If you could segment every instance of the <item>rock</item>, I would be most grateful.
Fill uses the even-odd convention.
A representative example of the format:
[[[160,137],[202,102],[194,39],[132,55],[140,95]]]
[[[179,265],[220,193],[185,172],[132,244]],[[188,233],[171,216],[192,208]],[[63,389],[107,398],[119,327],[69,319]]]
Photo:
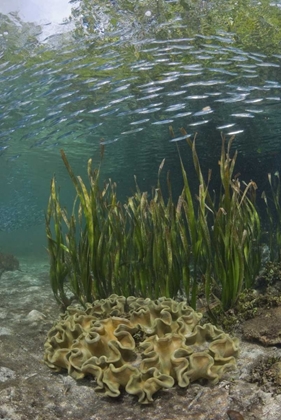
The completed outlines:
[[[33,322],[35,321],[39,321],[44,319],[47,317],[44,314],[36,310],[33,310],[29,312],[26,318],[28,320]]]
[[[5,319],[7,317],[8,311],[3,309],[0,309],[0,319]]]
[[[238,411],[234,410],[228,410],[227,413],[230,420],[244,420],[244,418]]]
[[[262,309],[259,314],[252,319],[244,322],[243,329],[243,333],[244,337],[248,340],[256,340],[266,346],[270,345],[274,345],[281,344],[281,307],[275,307],[277,308],[266,309]]]
[[[0,382],[5,382],[11,379],[14,379],[16,375],[14,371],[8,368],[4,367],[0,367]]]
[[[4,327],[0,327],[0,336],[8,335],[12,335],[13,333],[11,329],[9,328]]]
[[[16,257],[11,254],[8,254],[0,253],[0,270],[3,271],[10,271],[19,270],[19,262]]]

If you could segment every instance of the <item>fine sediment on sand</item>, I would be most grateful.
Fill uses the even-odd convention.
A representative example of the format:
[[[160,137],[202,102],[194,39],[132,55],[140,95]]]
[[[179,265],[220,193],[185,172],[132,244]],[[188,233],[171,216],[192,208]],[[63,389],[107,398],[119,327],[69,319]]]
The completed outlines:
[[[126,420],[135,419],[198,420],[259,419],[276,420],[281,419],[280,409],[281,403],[281,368],[278,362],[269,365],[269,361],[281,360],[281,347],[266,347],[254,342],[248,342],[241,337],[240,354],[237,363],[237,370],[227,373],[219,384],[212,387],[195,383],[184,389],[177,387],[157,393],[154,403],[146,406],[139,405],[136,398],[124,393],[117,399],[101,397],[94,392],[95,382],[88,378],[77,381],[63,373],[55,374],[43,363],[44,344],[47,333],[59,315],[59,308],[53,297],[49,283],[48,263],[33,261],[20,261],[21,271],[4,272],[0,278],[0,418],[8,420],[52,420],[57,419],[68,420],[83,419],[92,420],[115,419]]]

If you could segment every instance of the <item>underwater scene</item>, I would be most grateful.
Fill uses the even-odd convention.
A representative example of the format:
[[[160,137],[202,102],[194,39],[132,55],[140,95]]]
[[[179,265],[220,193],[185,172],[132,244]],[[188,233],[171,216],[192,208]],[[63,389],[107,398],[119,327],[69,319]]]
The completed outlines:
[[[265,0],[63,0],[0,0],[0,379],[0,418],[12,420],[91,419],[196,419],[200,420],[281,419],[281,100],[281,2]]]

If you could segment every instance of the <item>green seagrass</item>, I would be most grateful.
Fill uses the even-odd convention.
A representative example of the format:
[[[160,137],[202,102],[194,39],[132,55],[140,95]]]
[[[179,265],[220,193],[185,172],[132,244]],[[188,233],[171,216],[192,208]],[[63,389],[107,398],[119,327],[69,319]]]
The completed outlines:
[[[223,138],[219,164],[220,184],[217,192],[210,191],[211,172],[204,178],[197,153],[195,137],[191,142],[185,131],[180,129],[191,150],[197,187],[197,194],[192,194],[189,180],[180,153],[179,158],[182,173],[183,189],[177,201],[173,202],[171,181],[167,176],[167,198],[163,196],[160,177],[164,164],[164,159],[159,167],[157,187],[151,193],[141,192],[137,184],[135,193],[122,204],[117,198],[117,185],[110,180],[101,188],[99,180],[99,169],[92,171],[92,160],[88,161],[88,188],[80,176],[75,175],[63,151],[61,155],[77,195],[70,215],[61,205],[55,179],[51,182],[51,192],[46,217],[46,229],[51,266],[50,271],[51,285],[56,299],[66,308],[74,297],[83,305],[96,299],[106,298],[113,293],[127,297],[131,295],[151,298],[184,296],[188,304],[195,309],[198,298],[198,291],[203,289],[208,304],[214,298],[220,301],[224,310],[234,307],[242,290],[251,287],[260,268],[260,245],[261,223],[255,202],[256,184],[252,181],[243,184],[234,174],[237,152],[232,155],[230,151],[233,140]],[[170,126],[170,136],[174,138],[174,132]]]

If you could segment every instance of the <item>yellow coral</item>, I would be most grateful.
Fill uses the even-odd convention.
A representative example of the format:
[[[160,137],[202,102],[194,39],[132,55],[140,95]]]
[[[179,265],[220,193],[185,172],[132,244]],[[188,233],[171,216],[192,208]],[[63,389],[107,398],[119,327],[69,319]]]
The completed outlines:
[[[184,388],[191,382],[204,377],[215,384],[225,371],[235,366],[238,353],[238,341],[211,324],[198,325],[202,316],[184,303],[165,298],[161,298],[155,301],[148,299],[112,295],[107,299],[97,301],[92,305],[88,305],[85,311],[75,307],[70,307],[58,322],[49,332],[45,345],[44,361],[51,368],[57,371],[66,369],[71,376],[78,380],[88,374],[95,377],[97,384],[95,391],[113,397],[118,396],[123,388],[130,394],[137,396],[139,402],[144,404],[152,402],[154,393],[163,388],[171,388],[175,383]]]

